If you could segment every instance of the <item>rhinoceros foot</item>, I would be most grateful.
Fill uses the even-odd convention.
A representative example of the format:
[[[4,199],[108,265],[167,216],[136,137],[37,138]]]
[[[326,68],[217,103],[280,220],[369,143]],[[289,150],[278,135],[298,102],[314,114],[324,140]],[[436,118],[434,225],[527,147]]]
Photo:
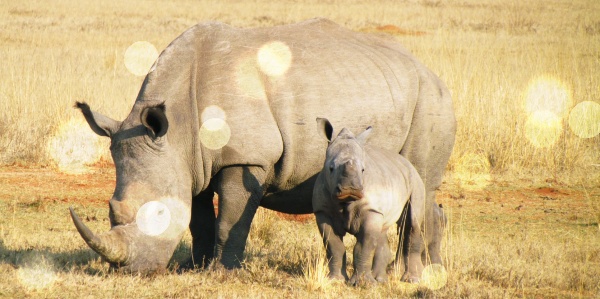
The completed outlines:
[[[204,270],[208,269],[211,263],[210,261],[206,262],[203,261],[199,262],[190,257],[189,259],[184,262],[180,265],[179,269],[183,271],[189,271]]]
[[[354,286],[370,286],[377,283],[378,281],[373,277],[371,273],[367,273],[360,275],[361,274],[357,275],[356,272],[350,279],[348,282],[349,285]]]
[[[406,272],[402,277],[401,281],[410,283],[414,284],[418,284],[420,281],[420,277],[409,274],[411,273]]]
[[[337,274],[333,273],[329,273],[328,276],[329,279],[337,281],[345,281],[348,279],[345,276],[340,273]]]
[[[384,274],[380,274],[375,277],[375,280],[380,283],[384,283],[387,282],[388,278],[386,273],[382,273]]]

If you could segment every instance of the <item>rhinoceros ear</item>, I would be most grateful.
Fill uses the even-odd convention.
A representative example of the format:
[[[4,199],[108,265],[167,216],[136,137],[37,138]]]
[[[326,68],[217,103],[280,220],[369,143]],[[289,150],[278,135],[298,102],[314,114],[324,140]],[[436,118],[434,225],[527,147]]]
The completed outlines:
[[[91,129],[97,134],[101,136],[105,136],[109,137],[113,135],[119,128],[121,123],[120,122],[100,114],[96,112],[91,111],[89,105],[84,102],[76,102],[75,107],[81,110],[83,114]]]
[[[333,135],[333,127],[329,121],[325,118],[318,118],[316,119],[317,123],[317,129],[320,134],[330,142],[332,141]]]
[[[164,103],[160,105],[151,107],[147,107],[142,110],[141,116],[141,120],[142,124],[146,127],[153,138],[160,137],[164,136],[167,132],[169,124],[165,112],[165,108]]]
[[[356,137],[357,141],[361,144],[364,145],[367,141],[373,129],[372,126],[369,126],[368,128]]]

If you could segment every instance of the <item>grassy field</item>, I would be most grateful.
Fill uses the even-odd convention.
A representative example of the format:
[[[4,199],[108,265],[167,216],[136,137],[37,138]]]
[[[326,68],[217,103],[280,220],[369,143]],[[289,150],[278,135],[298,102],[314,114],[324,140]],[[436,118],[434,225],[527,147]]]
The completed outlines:
[[[592,0],[497,1],[492,0],[318,1],[305,0],[270,3],[266,1],[147,1],[139,2],[58,0],[54,1],[4,1],[0,7],[0,108],[0,212],[0,297],[327,297],[441,297],[445,298],[592,297],[600,293],[600,135],[600,2]],[[318,16],[327,17],[356,31],[391,34],[443,79],[453,94],[458,123],[457,142],[439,198],[450,214],[450,227],[443,246],[449,278],[447,286],[437,291],[411,287],[392,277],[389,283],[372,288],[353,288],[323,280],[320,274],[323,255],[316,227],[310,217],[308,222],[291,222],[262,209],[254,224],[248,247],[248,259],[243,270],[228,272],[177,272],[177,265],[189,254],[189,236],[184,239],[168,272],[148,278],[112,273],[79,238],[68,217],[67,206],[75,205],[93,229],[104,231],[109,228],[106,204],[114,187],[114,174],[107,151],[107,141],[95,139],[72,106],[76,100],[84,100],[97,110],[116,119],[123,119],[131,108],[143,79],[128,72],[123,61],[126,49],[136,41],[148,41],[160,50],[187,28],[201,21],[218,20],[239,27],[268,26],[290,23]],[[101,161],[86,174],[76,175],[60,173],[56,156],[74,159],[88,155]]]
[[[2,164],[20,163],[52,164],[46,145],[62,124],[79,116],[71,107],[76,100],[86,100],[91,106],[116,119],[123,119],[129,111],[143,79],[128,72],[124,65],[123,56],[127,47],[137,41],[148,41],[160,50],[187,28],[201,21],[218,20],[238,26],[268,26],[294,22],[317,16],[327,17],[354,30],[373,31],[385,25],[401,42],[444,80],[452,92],[459,124],[456,147],[450,165],[451,170],[475,159],[492,175],[541,175],[558,180],[577,181],[594,173],[594,179],[599,180],[599,138],[579,138],[569,125],[569,112],[580,102],[596,103],[596,122],[583,124],[599,132],[600,64],[598,56],[600,45],[599,3],[592,1],[489,1],[378,1],[372,4],[360,1],[301,1],[285,3],[270,3],[258,1],[176,1],[168,4],[148,1],[135,5],[104,2],[81,2],[67,1],[51,1],[46,5],[25,1],[8,1],[1,9],[0,50],[4,59],[0,73],[0,160]]]
[[[148,277],[113,273],[83,241],[74,228],[67,212],[68,206],[75,206],[91,229],[101,232],[109,228],[107,201],[114,187],[114,169],[94,166],[91,173],[82,175],[61,174],[52,169],[17,167],[0,167],[0,208],[4,216],[0,220],[0,297],[16,298],[35,297],[64,298],[180,298],[203,297],[236,298],[240,297],[273,298],[393,298],[404,297],[427,298],[594,298],[600,290],[600,234],[597,220],[590,212],[590,193],[600,194],[600,187],[588,190],[561,185],[552,187],[529,180],[499,182],[483,190],[463,189],[455,183],[444,183],[438,198],[448,212],[450,225],[442,247],[444,264],[449,274],[445,287],[434,291],[401,282],[393,271],[388,283],[372,287],[352,287],[328,281],[321,241],[312,215],[296,222],[287,220],[268,210],[260,209],[252,228],[247,247],[247,258],[243,269],[229,272],[213,271],[198,272],[178,271],[178,265],[186,261],[190,254],[191,237],[186,234],[166,272]],[[397,237],[390,229],[389,236],[393,249],[397,244]],[[354,240],[348,236],[345,241],[350,254]]]

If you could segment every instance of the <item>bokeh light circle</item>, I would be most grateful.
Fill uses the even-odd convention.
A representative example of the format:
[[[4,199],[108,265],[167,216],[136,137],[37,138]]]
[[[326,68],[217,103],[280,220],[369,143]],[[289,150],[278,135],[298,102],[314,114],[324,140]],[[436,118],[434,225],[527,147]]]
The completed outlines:
[[[590,101],[585,101],[576,105],[571,111],[569,116],[568,123],[570,128],[578,137],[583,138],[590,138],[594,137],[600,133],[600,104]]]
[[[525,110],[529,115],[540,111],[548,111],[559,117],[564,117],[571,105],[571,91],[566,85],[556,78],[549,76],[539,76],[529,82],[525,97]]]
[[[231,136],[231,131],[229,126],[225,120],[220,118],[211,118],[204,122],[203,123],[200,129],[200,139],[203,145],[208,148],[215,150],[219,149],[223,147],[228,143]]]
[[[561,118],[552,112],[547,110],[543,110],[541,111],[536,111],[530,115],[525,124],[525,134],[528,140],[535,146],[539,148],[545,148],[550,147],[556,143],[561,135],[562,131],[562,123]]]
[[[161,237],[169,239],[174,239],[178,238],[188,229],[191,217],[191,207],[185,203],[181,200],[175,197],[168,197],[160,199],[160,202],[167,206],[171,216],[171,220],[168,228],[165,232],[161,234]]]
[[[280,76],[286,73],[290,66],[292,61],[292,54],[289,47],[285,43],[278,41],[274,41],[264,44],[259,50],[257,54],[257,58],[258,64],[262,72],[264,72],[266,75],[275,77]]]
[[[138,41],[129,46],[124,55],[124,62],[127,69],[133,74],[137,76],[144,76],[147,74],[159,55],[157,49],[150,43],[146,41]]]
[[[57,129],[50,137],[46,145],[46,150],[51,159],[56,163],[60,171],[71,174],[81,174],[90,171],[86,165],[92,164],[99,161],[103,154],[103,149],[108,147],[102,139],[90,129],[88,124],[82,119],[71,119],[59,125]]]
[[[263,81],[264,76],[259,69],[256,59],[253,57],[246,57],[241,59],[237,65],[235,71],[235,77],[236,85],[240,98],[248,98],[262,100],[266,100],[266,93]]]
[[[572,104],[572,98],[570,88],[560,80],[551,76],[545,75],[541,75],[531,80],[525,93],[525,110],[527,117],[524,130],[525,136],[533,146],[540,148],[547,148],[551,147],[558,141],[562,134],[563,126],[563,120],[566,116]]]
[[[211,119],[215,118],[222,119],[224,122],[226,119],[226,115],[225,111],[218,106],[214,105],[210,105],[205,108],[201,114],[201,122],[203,123]]]
[[[20,267],[16,272],[18,280],[27,290],[40,290],[48,288],[52,286],[56,282],[57,278],[57,274],[45,264],[40,265]]]
[[[489,185],[491,178],[490,172],[491,170],[491,166],[488,158],[482,154],[467,153],[461,156],[455,165],[453,173],[456,179],[461,182],[461,186],[467,189],[482,189]]]
[[[437,264],[430,264],[424,268],[421,278],[421,284],[432,290],[437,290],[443,288],[447,283],[448,278],[448,274],[446,270],[443,265]]]
[[[156,236],[162,234],[169,226],[171,222],[171,213],[168,207],[164,203],[157,201],[151,201],[144,204],[138,211],[136,215],[136,222],[139,229],[145,234],[151,236]]]

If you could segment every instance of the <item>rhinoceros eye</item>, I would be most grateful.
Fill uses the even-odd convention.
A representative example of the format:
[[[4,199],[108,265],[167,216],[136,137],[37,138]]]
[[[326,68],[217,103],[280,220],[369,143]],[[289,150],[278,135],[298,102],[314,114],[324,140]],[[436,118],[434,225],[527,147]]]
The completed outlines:
[[[333,164],[332,166],[331,164],[329,167],[330,172],[333,172],[334,168]]]

